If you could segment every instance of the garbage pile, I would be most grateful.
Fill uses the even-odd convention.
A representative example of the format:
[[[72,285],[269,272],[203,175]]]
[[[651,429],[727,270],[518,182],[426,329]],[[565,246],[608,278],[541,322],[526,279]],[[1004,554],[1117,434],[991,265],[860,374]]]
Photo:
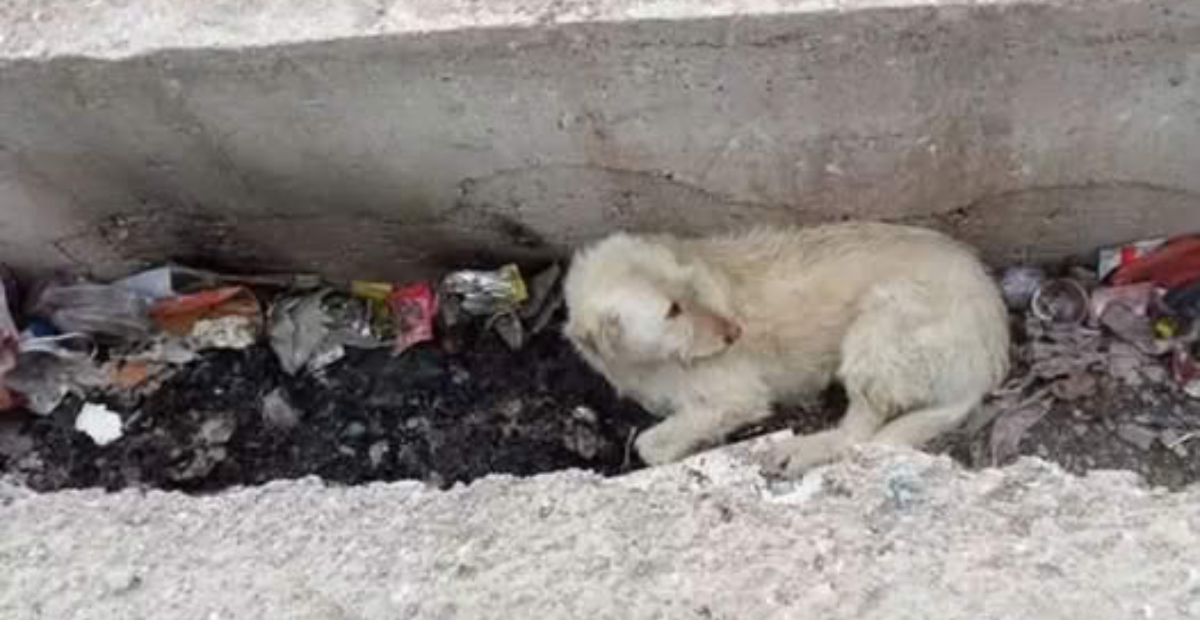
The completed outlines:
[[[35,415],[50,416],[71,396],[81,401],[113,394],[144,396],[152,393],[181,367],[212,351],[242,351],[265,341],[287,374],[316,373],[345,357],[347,349],[388,350],[396,356],[421,343],[441,339],[445,350],[459,350],[456,331],[475,321],[496,332],[513,351],[522,348],[527,338],[543,330],[562,302],[556,291],[561,270],[554,264],[527,283],[515,264],[495,270],[461,270],[445,276],[439,283],[421,282],[399,285],[386,282],[355,281],[347,285],[331,284],[312,274],[232,275],[167,264],[108,284],[59,277],[34,286],[23,295],[11,273],[4,273],[0,301],[0,411],[22,408]],[[79,402],[73,425],[101,448],[121,438],[124,418],[101,403]]]
[[[1075,405],[1097,395],[1097,371],[1132,385],[1158,378],[1191,399],[1200,398],[1200,234],[1142,241],[1100,250],[1095,268],[1075,266],[1054,274],[1038,266],[1018,265],[1006,269],[999,282],[1009,310],[1023,317],[1023,341],[1019,343],[1013,376],[989,403],[989,408],[968,425],[968,431],[990,425],[991,463],[1002,463],[1015,457],[1021,436],[1049,412],[1055,400]],[[1178,456],[1187,456],[1181,445],[1188,436],[1167,425],[1161,432],[1136,424],[1121,425],[1116,435],[1146,451],[1157,440]]]

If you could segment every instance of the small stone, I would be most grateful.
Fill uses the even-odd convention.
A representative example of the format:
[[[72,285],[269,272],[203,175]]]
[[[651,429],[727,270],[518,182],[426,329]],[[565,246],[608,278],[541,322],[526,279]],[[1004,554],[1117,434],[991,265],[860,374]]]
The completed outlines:
[[[299,424],[301,416],[288,400],[282,387],[277,387],[263,398],[261,412],[264,423],[271,428],[283,431],[290,430]]]
[[[591,428],[583,427],[566,432],[563,436],[563,443],[566,448],[577,454],[584,459],[591,460],[597,455],[602,444],[601,440]]]
[[[337,449],[340,455],[348,457],[353,457],[357,455],[357,451],[352,447],[345,445],[339,445]]]
[[[357,422],[348,423],[343,432],[343,436],[348,439],[358,439],[367,434],[367,428],[363,423],[355,421]]]
[[[524,407],[522,400],[518,398],[513,398],[502,403],[498,408],[499,413],[510,420],[515,420],[520,417]]]
[[[384,458],[390,450],[390,444],[385,440],[378,440],[369,447],[368,454],[372,468],[376,468],[382,463]]]
[[[236,420],[228,415],[221,414],[210,417],[202,423],[197,436],[200,443],[209,446],[222,445],[230,441],[237,428]]]
[[[591,408],[581,405],[575,407],[572,411],[572,418],[577,421],[583,422],[589,424],[594,425],[598,423],[598,418],[595,412]]]
[[[450,370],[451,372],[451,380],[454,385],[460,386],[469,382],[471,378],[470,372],[460,366],[452,366]]]
[[[1144,451],[1148,451],[1158,439],[1158,434],[1153,430],[1140,425],[1127,423],[1119,425],[1117,429],[1117,436],[1122,440]]]

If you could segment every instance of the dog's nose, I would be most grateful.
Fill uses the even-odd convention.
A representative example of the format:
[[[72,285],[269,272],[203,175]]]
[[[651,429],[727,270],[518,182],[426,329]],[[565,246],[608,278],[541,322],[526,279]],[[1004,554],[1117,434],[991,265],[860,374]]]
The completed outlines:
[[[726,345],[732,344],[739,339],[742,333],[741,327],[736,323],[730,321],[726,321],[724,332],[723,334]]]

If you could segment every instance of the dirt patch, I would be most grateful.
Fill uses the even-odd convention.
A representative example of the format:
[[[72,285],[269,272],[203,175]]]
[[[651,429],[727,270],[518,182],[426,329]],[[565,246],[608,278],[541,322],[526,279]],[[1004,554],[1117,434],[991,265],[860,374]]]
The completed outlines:
[[[74,420],[83,399],[70,400],[48,417],[12,416],[0,421],[0,468],[36,489],[153,487],[198,492],[310,475],[345,484],[416,478],[442,487],[496,473],[528,475],[575,467],[613,476],[641,466],[631,447],[633,436],[656,420],[634,403],[617,399],[605,381],[582,362],[559,333],[560,320],[514,353],[493,334],[475,327],[454,344],[465,348],[451,353],[437,345],[421,345],[396,358],[387,350],[349,350],[347,357],[318,373],[288,376],[268,347],[206,352],[203,358],[181,368],[155,391],[143,397],[111,394],[93,397],[124,417],[124,435],[103,448],[75,428]],[[1103,468],[1133,470],[1154,484],[1178,488],[1200,477],[1200,402],[1181,394],[1159,359],[1143,355],[1119,340],[1085,329],[1032,339],[1022,325],[1028,322],[1017,318],[1016,362],[1012,379],[1029,383],[1021,395],[1040,398],[1044,409],[1002,455],[993,439],[999,418],[972,423],[928,447],[976,468],[1010,462],[1019,453],[1047,458],[1074,472]],[[772,420],[734,436],[739,439],[786,427],[807,433],[833,424],[844,408],[845,397],[835,388],[810,407],[782,408]],[[989,402],[981,416],[1006,404],[1011,410],[1012,400]],[[1048,360],[1069,356],[1067,367],[1046,367]]]

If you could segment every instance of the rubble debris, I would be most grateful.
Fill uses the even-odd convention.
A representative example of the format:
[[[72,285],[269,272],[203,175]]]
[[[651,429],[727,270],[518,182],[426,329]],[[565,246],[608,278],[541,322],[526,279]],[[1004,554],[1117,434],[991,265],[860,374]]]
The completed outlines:
[[[75,429],[86,434],[99,446],[105,446],[121,438],[123,434],[123,427],[120,415],[110,410],[103,405],[94,403],[85,403],[81,409],[75,420]]]
[[[123,341],[137,341],[147,338],[154,329],[150,319],[147,299],[128,289],[119,286],[81,283],[70,285],[53,285],[43,288],[32,309],[33,314],[46,317],[59,331],[80,333]]]
[[[394,354],[399,354],[419,343],[432,340],[434,336],[434,321],[437,314],[438,298],[432,286],[424,281],[395,288],[386,298],[393,316],[395,335]]]

